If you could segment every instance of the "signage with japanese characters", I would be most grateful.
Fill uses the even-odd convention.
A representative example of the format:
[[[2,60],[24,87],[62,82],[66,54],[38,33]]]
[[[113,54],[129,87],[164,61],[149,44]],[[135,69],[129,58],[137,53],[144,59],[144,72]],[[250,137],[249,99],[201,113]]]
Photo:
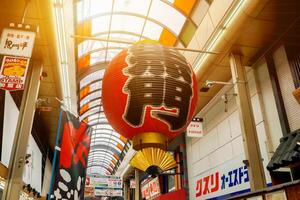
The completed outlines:
[[[95,188],[94,195],[96,197],[122,197],[123,195],[123,191],[119,189],[107,188]]]
[[[36,33],[34,32],[26,31],[17,29],[5,28],[2,33],[0,43],[0,54],[9,55],[19,56],[24,57],[31,57],[33,47]]]
[[[226,162],[218,167],[211,170],[196,177],[195,182],[195,186],[194,191],[195,189],[194,198],[196,199],[225,198],[229,197],[233,194],[243,193],[250,191],[250,187],[248,171],[247,166],[244,165],[242,161],[242,156],[235,157],[236,158]]]
[[[3,59],[0,71],[0,87],[1,89],[10,90],[23,90],[29,63],[29,58],[18,57],[12,56],[4,56]]]
[[[187,128],[186,132],[188,137],[203,137],[204,133],[203,128],[203,120],[200,118],[193,118],[188,127]]]
[[[141,183],[141,186],[142,198],[145,198],[146,200],[150,200],[154,199],[159,196],[161,195],[161,193],[159,183],[158,177],[154,178],[149,178],[145,180]]]
[[[134,189],[135,187],[136,189],[136,183],[134,179],[131,179],[130,182],[130,188]]]
[[[88,192],[85,193],[85,197],[89,196],[90,197],[113,197],[122,196],[123,194],[123,189],[122,191],[123,185],[122,180],[120,177],[114,176],[102,176],[98,175],[100,176],[87,176],[85,185]]]

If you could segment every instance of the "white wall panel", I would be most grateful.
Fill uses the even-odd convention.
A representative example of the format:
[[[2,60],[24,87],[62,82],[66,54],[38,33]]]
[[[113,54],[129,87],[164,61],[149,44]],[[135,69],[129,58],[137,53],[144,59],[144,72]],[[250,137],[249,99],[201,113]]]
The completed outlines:
[[[219,123],[217,127],[218,133],[218,144],[221,146],[229,142],[231,139],[230,127],[228,119],[223,120],[221,123]]]
[[[241,127],[239,121],[239,116],[238,111],[236,111],[229,116],[229,121],[231,132],[231,136],[234,138],[240,135],[241,135]]]
[[[12,150],[14,137],[18,120],[19,111],[12,97],[9,92],[5,91],[5,100],[4,115],[3,132],[1,158],[1,162],[7,167],[8,167]]]
[[[243,139],[242,135],[239,135],[239,136],[232,140],[231,144],[232,146],[233,156],[236,156],[241,154],[245,154],[245,153],[243,145]]]

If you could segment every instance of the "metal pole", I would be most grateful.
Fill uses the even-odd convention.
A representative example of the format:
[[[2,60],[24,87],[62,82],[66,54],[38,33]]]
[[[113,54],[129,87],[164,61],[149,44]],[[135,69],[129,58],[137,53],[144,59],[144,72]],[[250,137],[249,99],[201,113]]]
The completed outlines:
[[[139,200],[140,198],[140,181],[139,170],[137,169],[135,169],[135,186],[136,184],[135,191],[135,200]]]
[[[61,125],[63,112],[62,107],[60,110],[58,125],[56,137],[56,141],[55,146],[53,159],[52,164],[52,170],[50,182],[50,187],[48,195],[48,198],[46,199],[50,200],[50,196],[52,192],[53,188],[54,179],[55,175],[54,176],[55,172],[55,171],[57,156],[59,149],[58,145],[60,136]]]
[[[33,122],[36,106],[36,102],[38,94],[40,83],[40,78],[42,71],[42,62],[33,61],[31,68],[26,81],[26,84],[22,99],[15,136],[9,164],[9,170],[8,177],[2,198],[2,199],[7,200],[18,200],[20,197],[20,193],[23,183],[22,179],[23,173],[23,169],[25,162],[25,158],[27,149],[28,141],[29,136],[31,133]]]
[[[263,167],[257,135],[256,128],[252,108],[249,89],[248,87],[245,67],[242,64],[240,55],[230,54],[230,62],[232,77],[233,82],[235,83],[234,88],[236,94],[236,100],[239,113],[240,122],[242,131],[243,141],[244,148],[248,165],[248,169],[250,182],[250,186],[252,191],[263,189],[266,185],[265,177]]]

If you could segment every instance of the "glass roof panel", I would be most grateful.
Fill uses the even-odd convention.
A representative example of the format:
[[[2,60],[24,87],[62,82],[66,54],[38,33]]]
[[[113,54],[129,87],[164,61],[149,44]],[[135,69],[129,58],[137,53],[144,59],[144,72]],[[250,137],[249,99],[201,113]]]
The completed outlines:
[[[80,89],[81,89],[92,82],[96,80],[102,79],[105,71],[103,68],[103,70],[99,70],[95,72],[88,75],[82,79],[80,81]]]
[[[88,104],[90,109],[91,108],[93,107],[102,105],[100,100],[98,99],[92,101]]]
[[[104,32],[108,32],[109,31],[110,19],[110,15],[106,15],[98,17],[92,19],[92,27],[91,34],[94,35],[98,33]]]
[[[91,109],[87,111],[80,116],[81,119],[84,119],[89,115],[96,113],[96,112],[100,111],[100,107],[96,107],[96,108]]]
[[[129,0],[131,1],[125,0],[115,0],[114,7],[114,12],[124,12],[135,13],[146,16],[148,9],[150,5],[150,0]]]
[[[84,41],[78,45],[78,57],[80,57],[92,51],[99,50],[105,50],[107,45],[109,49],[123,49],[129,46],[128,44],[125,44],[113,42],[106,42],[90,40],[86,40]],[[106,33],[105,37],[106,35],[105,39],[106,39],[108,35]]]
[[[147,20],[145,26],[143,33],[144,36],[151,39],[155,40],[159,40],[161,34],[163,30],[163,27],[151,21]]]
[[[102,48],[106,47],[106,42],[90,40],[86,40],[82,42],[78,45],[78,57],[80,57],[85,54],[93,50]]]
[[[80,101],[80,107],[81,107],[87,103],[88,103],[92,100],[97,99],[95,98],[100,98],[102,93],[102,91],[101,90],[91,93],[85,97]]]
[[[93,65],[97,63],[104,62],[105,62],[105,58],[106,52],[105,50],[101,50],[101,51],[91,53],[90,64]]]
[[[139,35],[135,35],[123,33],[116,33],[112,32],[110,35],[110,39],[120,40],[134,43],[138,41],[139,41],[140,37]],[[145,37],[141,37],[144,38],[145,40]]]
[[[101,119],[105,118],[105,117],[104,113],[98,113],[96,114],[88,117],[89,126],[90,125],[95,125],[93,124],[97,122],[96,118],[97,119]],[[96,121],[93,121],[94,120]]]
[[[107,62],[110,61],[118,54],[123,50],[121,49],[109,49],[107,52],[107,56],[106,60]]]
[[[186,17],[177,10],[173,8],[173,7],[162,1],[154,0],[156,1],[153,1],[151,9],[149,15],[149,17],[161,23],[165,26],[170,28],[177,36],[179,35],[182,28],[185,22],[186,18]]]
[[[112,18],[111,31],[116,31],[129,32],[137,34],[141,34],[143,26],[145,19],[139,17],[127,15],[113,15]]]
[[[111,11],[112,5],[112,0],[82,0],[77,3],[77,22],[79,22],[88,18],[92,16],[106,13]],[[99,6],[100,5],[102,6]]]

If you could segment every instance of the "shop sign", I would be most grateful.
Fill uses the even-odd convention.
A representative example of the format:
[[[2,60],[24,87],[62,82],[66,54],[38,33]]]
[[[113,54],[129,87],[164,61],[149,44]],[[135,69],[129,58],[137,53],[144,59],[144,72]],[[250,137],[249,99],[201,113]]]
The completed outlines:
[[[29,62],[29,58],[18,57],[12,56],[4,56],[3,59],[0,71],[0,88],[6,90],[23,90],[28,69]]]
[[[193,118],[188,127],[187,128],[186,132],[188,137],[203,137],[204,133],[203,128],[203,119],[201,118]]]
[[[120,177],[114,176],[102,176],[92,177],[88,176],[86,180],[86,186],[93,187],[113,188],[117,188],[122,189],[123,185],[122,183],[122,179]]]
[[[113,189],[109,188],[111,189],[99,188],[95,188],[94,195],[96,197],[122,197],[123,195],[123,191],[120,189]]]
[[[244,165],[242,161],[242,156],[240,156],[227,162],[207,172],[202,174],[196,178],[194,190],[195,190],[195,198],[198,199],[221,198],[225,198],[229,197],[232,193],[236,194],[240,193],[249,192],[250,188],[249,178],[247,166]]]
[[[134,179],[131,179],[130,182],[130,187],[131,189],[135,189],[136,187],[136,183]]]
[[[87,191],[89,192],[89,196],[94,197],[104,196],[109,197],[113,197],[122,196],[123,194],[123,189],[122,191],[123,185],[122,180],[120,177],[114,176],[87,176],[86,178],[86,182],[85,186]],[[91,189],[92,187],[93,189],[93,190]]]
[[[141,183],[141,186],[142,198],[145,198],[146,200],[150,200],[154,199],[159,196],[160,196],[161,193],[159,183],[158,177],[157,177],[153,179],[147,179]]]
[[[15,29],[8,28],[4,28],[2,33],[0,43],[0,54],[9,55],[19,56],[24,57],[31,57],[32,52],[36,33],[34,32],[27,31]]]

